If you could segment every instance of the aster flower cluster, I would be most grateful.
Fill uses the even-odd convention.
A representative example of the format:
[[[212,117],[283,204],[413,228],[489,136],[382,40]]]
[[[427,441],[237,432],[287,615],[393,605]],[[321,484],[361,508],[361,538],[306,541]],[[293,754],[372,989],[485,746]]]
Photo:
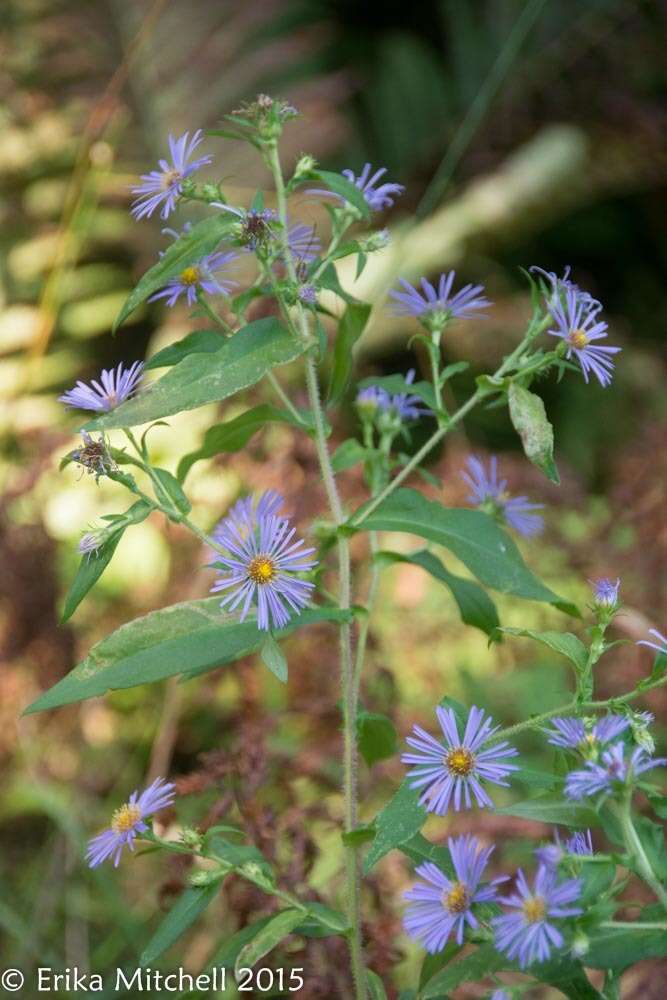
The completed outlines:
[[[404,895],[409,904],[404,915],[404,930],[430,953],[441,951],[450,938],[462,945],[466,926],[475,929],[479,926],[474,904],[485,902],[498,902],[510,908],[510,912],[492,919],[496,948],[524,967],[549,959],[553,948],[562,949],[566,940],[555,922],[580,914],[583,910],[576,903],[582,893],[579,879],[560,879],[557,870],[559,862],[567,854],[585,855],[593,852],[589,830],[584,834],[576,834],[562,846],[559,839],[549,848],[541,848],[537,853],[539,863],[533,887],[529,886],[521,869],[516,876],[516,892],[498,898],[497,887],[509,878],[502,875],[483,885],[481,879],[494,847],[484,848],[470,835],[447,841],[455,878],[446,875],[431,861],[420,866],[415,871],[423,879]],[[444,736],[442,743],[417,725],[406,743],[417,752],[403,753],[401,760],[414,766],[408,776],[412,788],[423,789],[419,801],[430,812],[445,816],[451,806],[456,810],[493,806],[483,783],[508,786],[507,778],[517,766],[507,762],[518,753],[503,739],[489,745],[498,729],[483,711],[472,706],[462,737],[452,708],[437,707],[435,711]]]

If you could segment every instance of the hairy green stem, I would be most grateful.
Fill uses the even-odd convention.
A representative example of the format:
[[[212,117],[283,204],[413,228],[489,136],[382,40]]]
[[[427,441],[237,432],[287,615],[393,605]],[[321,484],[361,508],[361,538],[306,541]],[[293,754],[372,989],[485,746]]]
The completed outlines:
[[[343,623],[340,628],[341,681],[343,709],[343,786],[346,833],[357,827],[357,769],[356,714],[351,627],[349,623]],[[326,424],[322,406],[316,362],[311,350],[307,351],[305,363],[307,389],[315,427],[315,443],[322,477],[332,517],[337,527],[345,523],[345,514],[338,491],[327,445]],[[349,941],[356,1000],[367,1000],[366,976],[361,936],[360,867],[357,847],[346,844],[345,857],[347,915],[350,926]],[[276,143],[267,146],[267,158],[274,180],[279,218],[283,226],[283,251],[288,274],[293,283],[297,281],[296,269],[286,237],[287,213],[285,186]],[[339,607],[344,610],[349,609],[351,602],[351,570],[349,544],[345,536],[340,533],[337,544],[339,579]],[[311,342],[307,313],[299,303],[296,308],[300,335],[304,345]]]
[[[638,872],[642,878],[652,890],[667,913],[667,891],[655,872],[646,853],[632,821],[632,787],[628,786],[622,802],[616,804],[616,814],[620,822],[624,842],[629,855],[635,860]]]
[[[555,716],[566,715],[571,712],[578,713],[601,710],[616,707],[620,703],[633,700],[667,683],[667,673],[654,682],[643,686],[620,697],[614,697],[604,700],[596,700],[581,702],[577,702],[576,698],[563,705],[556,707],[522,722],[499,730],[490,742],[494,743],[528,729],[540,726],[544,722],[549,720]]]

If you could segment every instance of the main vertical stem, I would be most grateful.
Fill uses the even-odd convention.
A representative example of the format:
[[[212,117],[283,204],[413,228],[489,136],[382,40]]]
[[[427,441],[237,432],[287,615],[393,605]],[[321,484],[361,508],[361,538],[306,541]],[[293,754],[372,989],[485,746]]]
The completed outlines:
[[[356,707],[351,624],[346,622],[340,625],[340,649],[343,714],[343,783],[345,832],[350,832],[357,827],[357,772]],[[359,858],[354,845],[345,845],[346,907],[350,929],[348,935],[356,1000],[367,1000],[368,995],[362,945],[360,893],[361,887]],[[311,349],[306,355],[306,384],[315,427],[315,441],[321,473],[332,517],[337,527],[345,523],[346,517],[338,491],[327,445],[326,426],[322,407],[317,368]],[[351,566],[348,538],[341,534],[338,538],[337,547],[339,578],[339,607],[346,612],[351,607]],[[287,229],[287,211],[284,182],[277,149],[275,142],[266,150],[275,183],[279,218],[283,225],[285,234]],[[308,319],[303,308],[298,306],[299,329],[304,343],[309,343]],[[284,235],[284,253],[288,274],[296,282],[296,272],[286,236]]]

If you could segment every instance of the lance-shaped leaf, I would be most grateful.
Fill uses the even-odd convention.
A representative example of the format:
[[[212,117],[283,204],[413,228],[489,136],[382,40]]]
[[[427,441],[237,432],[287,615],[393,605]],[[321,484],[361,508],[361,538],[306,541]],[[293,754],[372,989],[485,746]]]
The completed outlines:
[[[544,404],[541,398],[512,380],[508,393],[509,409],[511,420],[521,439],[526,456],[555,484],[559,484],[560,480],[553,456],[554,442],[553,428],[546,415]]]
[[[499,628],[500,623],[495,605],[486,592],[474,581],[465,579],[448,571],[439,558],[426,549],[409,555],[385,551],[378,553],[376,558],[383,562],[396,562],[412,564],[420,567],[449,588],[458,606],[462,621],[467,624],[477,628],[490,635]]]
[[[378,761],[394,756],[397,751],[397,734],[391,719],[381,714],[364,711],[360,711],[356,717],[357,740],[360,752],[367,764],[371,766]]]
[[[286,683],[288,679],[288,664],[285,655],[280,646],[276,641],[273,635],[269,634],[260,649],[260,656],[263,662],[267,667],[282,683]]]
[[[146,966],[150,964],[179,938],[196,920],[209,905],[218,893],[220,886],[219,881],[202,888],[189,888],[180,897],[161,924],[151,940],[140,956],[140,966]]]
[[[588,827],[600,825],[600,819],[595,810],[588,806],[568,801],[562,798],[551,795],[547,795],[525,800],[504,808],[496,808],[496,813],[531,820],[543,822],[554,826],[559,825],[584,829]]]
[[[224,423],[213,426],[207,430],[201,447],[183,457],[179,463],[177,476],[182,483],[189,470],[196,462],[222,453],[239,451],[250,441],[252,437],[268,423],[277,422],[288,423],[301,428],[308,427],[306,413],[302,421],[298,421],[289,411],[280,409],[269,404],[261,404]]]
[[[236,220],[232,214],[220,213],[212,217],[204,219],[191,227],[188,232],[180,236],[162,255],[156,264],[144,274],[125,302],[113,326],[113,331],[117,330],[132,312],[154,292],[163,287],[186,268],[197,263],[204,257],[214,251]]]
[[[459,558],[480,582],[499,591],[532,600],[548,602],[571,614],[577,610],[539,581],[526,566],[515,543],[497,524],[493,518],[479,511],[459,508],[447,508],[435,501],[430,501],[414,490],[402,488],[392,493],[355,530],[383,530],[410,533],[442,545]],[[363,511],[362,507],[352,518],[349,524],[354,529],[356,520]]]
[[[500,629],[503,634],[532,638],[569,659],[576,666],[578,673],[585,669],[588,659],[588,651],[585,645],[575,636],[569,632],[563,633],[552,631],[539,631],[510,627]]]
[[[193,331],[183,338],[159,351],[148,360],[145,365],[145,371],[163,367],[172,367],[190,354],[201,353],[215,353],[220,349],[226,339],[220,330],[205,329]]]
[[[374,840],[364,862],[364,873],[367,874],[379,860],[392,850],[411,840],[424,824],[427,816],[425,809],[419,803],[419,790],[410,788],[408,781],[404,780],[392,799],[378,815],[376,821],[376,832]]]
[[[449,964],[432,978],[421,991],[422,1000],[438,1000],[463,983],[472,982],[483,979],[492,973],[511,965],[507,958],[498,952],[493,944],[489,943],[477,948],[457,961]]]
[[[340,320],[334,346],[333,364],[328,394],[330,402],[337,403],[343,396],[351,378],[353,363],[353,349],[363,332],[371,311],[371,306],[365,303],[349,303]]]
[[[188,678],[215,668],[257,651],[266,640],[266,633],[259,630],[254,619],[240,623],[236,615],[223,613],[219,606],[219,598],[213,598],[180,603],[158,610],[124,625],[94,646],[84,661],[25,710],[27,714],[99,696],[110,690],[129,688],[181,674]],[[275,632],[276,638],[282,638],[302,626],[327,621],[338,622],[350,620],[350,613],[335,608],[321,607],[304,610],[284,628]]]
[[[142,521],[150,514],[153,507],[141,499],[131,506],[124,514],[115,516],[106,530],[113,533],[98,550],[83,555],[76,576],[67,594],[61,618],[61,623],[67,622],[83,599],[99,579],[110,562],[126,528]]]
[[[638,929],[633,929],[626,924],[622,927],[599,927],[592,930],[589,936],[589,948],[584,959],[587,967],[599,969],[612,969],[618,973],[634,963],[645,959],[663,957],[667,956],[667,933],[664,928],[649,929],[640,916]]]
[[[302,353],[304,347],[272,316],[248,324],[224,342],[215,353],[190,353],[146,390],[90,423],[88,429],[105,430],[142,424],[227,398],[259,381],[272,368],[292,361]]]
[[[304,919],[305,914],[304,910],[294,908],[281,911],[269,920],[251,940],[242,948],[237,957],[235,968],[237,972],[242,968],[251,968],[293,931]]]

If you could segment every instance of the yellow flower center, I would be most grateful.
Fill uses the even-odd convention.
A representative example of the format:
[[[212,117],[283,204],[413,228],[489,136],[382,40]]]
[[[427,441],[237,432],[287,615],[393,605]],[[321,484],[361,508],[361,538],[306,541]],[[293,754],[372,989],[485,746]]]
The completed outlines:
[[[255,583],[259,585],[265,585],[271,582],[277,574],[277,568],[274,562],[269,556],[260,554],[252,559],[248,567],[248,577]]]
[[[461,882],[455,882],[449,891],[443,892],[442,901],[443,905],[450,913],[461,913],[468,909],[470,902],[469,892],[467,886]]]
[[[463,746],[459,746],[448,751],[443,760],[444,763],[448,770],[457,776],[463,777],[468,775],[473,770],[475,763],[475,759],[470,750]]]
[[[527,923],[532,924],[541,921],[546,916],[546,904],[544,899],[539,896],[532,896],[525,901],[522,909]]]
[[[160,182],[161,187],[163,190],[167,190],[182,179],[181,172],[175,169],[171,169],[163,172]]]
[[[141,818],[141,811],[138,805],[127,803],[115,811],[112,817],[111,828],[116,834],[127,833],[137,824]]]
[[[184,285],[189,286],[196,285],[201,277],[198,268],[195,266],[189,266],[182,271],[180,275],[180,282]]]
[[[568,339],[570,343],[575,349],[580,350],[586,347],[589,341],[587,336],[583,330],[578,329],[570,332]]]

